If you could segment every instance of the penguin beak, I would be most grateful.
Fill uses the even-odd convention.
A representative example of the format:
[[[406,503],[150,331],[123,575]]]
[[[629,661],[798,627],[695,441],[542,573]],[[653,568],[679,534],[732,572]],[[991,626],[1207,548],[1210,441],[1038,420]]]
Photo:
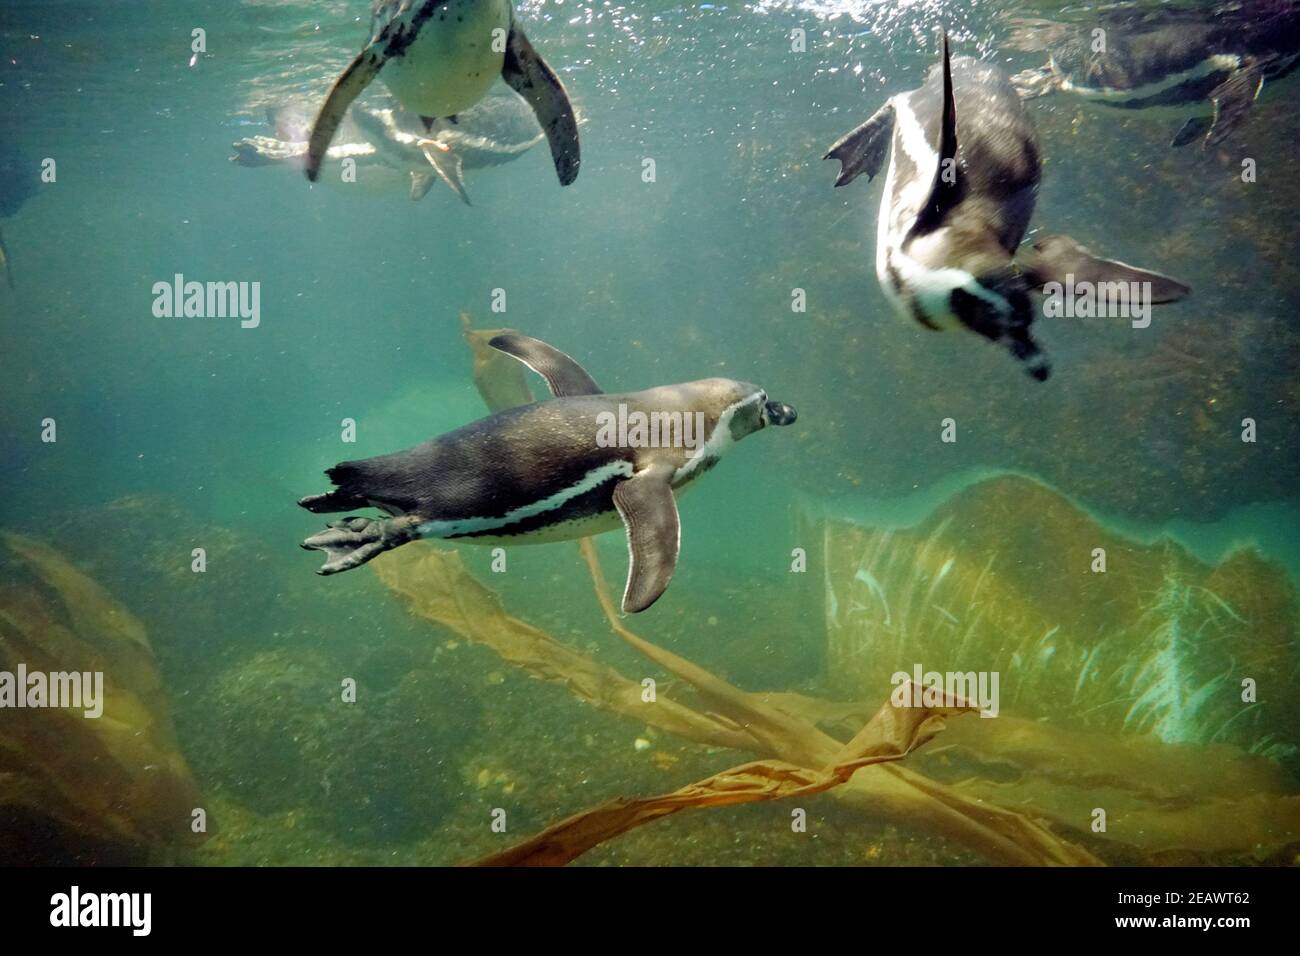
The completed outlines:
[[[772,425],[782,426],[789,425],[795,422],[797,418],[797,411],[789,405],[774,401],[767,401],[764,407],[764,415],[768,423]]]

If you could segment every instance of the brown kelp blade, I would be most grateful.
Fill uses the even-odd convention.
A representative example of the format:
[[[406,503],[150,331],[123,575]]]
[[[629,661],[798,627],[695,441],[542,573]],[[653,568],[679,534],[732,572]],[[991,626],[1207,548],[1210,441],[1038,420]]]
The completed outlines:
[[[51,862],[50,854],[70,847],[78,862],[145,862],[182,843],[202,837],[192,830],[193,811],[204,804],[177,742],[160,679],[143,625],[106,590],[47,545],[21,535],[0,533],[0,582],[0,670],[15,672],[20,665],[68,688],[80,687],[80,704],[6,710],[0,727],[0,809],[9,818],[27,821],[0,836],[0,857],[17,862]]]
[[[488,408],[493,413],[536,401],[526,379],[525,366],[515,359],[491,347],[488,343],[505,329],[476,330],[472,328],[472,319],[468,312],[461,312],[460,317],[463,335],[473,355],[473,381]]]
[[[620,637],[696,690],[702,702],[695,708],[659,693],[657,703],[647,706],[641,695],[641,686],[580,653],[538,629],[505,613],[496,594],[472,578],[456,554],[416,543],[386,554],[371,564],[385,584],[405,599],[412,613],[452,630],[462,637],[491,648],[508,661],[545,680],[562,683],[579,699],[697,743],[747,751],[792,766],[822,768],[835,764],[845,745],[816,726],[861,726],[870,709],[856,704],[834,704],[791,693],[756,694],[743,691],[688,661],[637,636],[622,626],[589,542],[583,543],[610,626]],[[875,818],[941,834],[997,862],[1015,865],[1096,864],[1096,858],[1019,813],[979,802],[928,780],[924,788],[891,772],[901,767],[870,765],[830,791],[832,796]]]
[[[945,717],[973,709],[949,698],[942,707],[895,708],[888,702],[843,750],[839,761],[826,769],[816,770],[776,760],[760,761],[742,764],[669,793],[645,798],[612,800],[553,825],[540,834],[509,849],[479,860],[477,866],[554,866],[567,864],[593,847],[634,828],[687,809],[725,806],[815,795],[844,783],[859,769],[874,764],[897,760],[938,733]]]
[[[1268,859],[1287,848],[1300,846],[1300,796],[1288,792],[1288,776],[1274,763],[1226,745],[1172,745],[1148,736],[1125,736],[1060,729],[1040,722],[1003,716],[992,733],[971,733],[969,727],[959,726],[942,740],[945,758],[975,772],[955,785],[956,791],[977,800],[1019,806],[1061,826],[1081,828],[1092,823],[1094,807],[1106,810],[1106,828],[1097,838],[1129,848],[1131,858],[1213,863],[1240,856]]]
[[[643,700],[641,685],[584,655],[541,630],[506,613],[497,594],[483,585],[467,571],[457,552],[439,550],[423,543],[414,543],[391,551],[370,563],[383,583],[405,600],[413,614],[449,628],[467,640],[490,648],[506,661],[520,667],[538,678],[563,684],[579,698],[598,707],[653,724],[659,728],[710,745],[742,749],[753,749],[756,740],[733,722],[686,707],[659,694],[653,707]]]

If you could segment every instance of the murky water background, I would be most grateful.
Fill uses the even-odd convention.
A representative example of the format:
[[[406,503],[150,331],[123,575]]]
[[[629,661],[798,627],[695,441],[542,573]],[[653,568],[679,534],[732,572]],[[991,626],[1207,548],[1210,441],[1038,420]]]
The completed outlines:
[[[1221,691],[1232,695],[1247,659],[1267,705],[1253,737],[1191,735],[1181,746],[1233,745],[1271,763],[1278,799],[1295,794],[1297,501],[1296,187],[1289,160],[1300,118],[1286,92],[1264,98],[1221,156],[1169,150],[1170,124],[1085,109],[1065,98],[1031,103],[1046,161],[1035,226],[1190,282],[1194,294],[1139,331],[1120,321],[1043,323],[1056,375],[1038,387],[1000,351],[966,335],[932,336],[890,313],[872,270],[879,184],[836,189],[823,150],[897,91],[914,88],[936,56],[935,30],[946,25],[956,50],[1022,69],[1042,62],[1005,44],[1018,18],[1063,15],[1050,3],[517,4],[517,14],[584,114],[582,176],[561,190],[544,150],[467,177],[472,208],[438,183],[424,199],[315,186],[289,168],[247,169],[227,161],[232,141],[264,131],[266,109],[319,97],[364,39],[365,2],[84,3],[20,1],[0,8],[0,149],[17,171],[54,159],[58,181],[23,185],[21,206],[0,221],[16,284],[0,292],[2,526],[50,545],[137,616],[149,633],[182,753],[221,830],[178,858],[201,863],[460,862],[505,846],[487,827],[487,808],[508,806],[515,840],[602,799],[667,791],[744,760],[597,710],[416,616],[368,571],[322,580],[296,544],[319,524],[293,503],[325,487],[325,466],[408,446],[483,415],[459,321],[517,328],[570,352],[609,390],[723,375],[755,381],[800,410],[797,426],[752,437],[682,501],[683,556],[668,597],[628,626],[740,686],[881,704],[891,688],[870,668],[849,673],[826,657],[844,623],[827,603],[857,573],[824,544],[843,518],[877,530],[915,528],[970,487],[1008,473],[1030,476],[1056,497],[1002,518],[1016,549],[999,558],[1025,570],[1073,561],[1083,571],[1100,528],[1138,550],[1170,533],[1178,553],[1208,569],[1245,546],[1263,555],[1231,580],[1241,629],[1216,616],[1213,650],[1189,637],[1176,654],[1214,660]],[[817,840],[794,837],[782,802],[689,814],[637,831],[582,858],[601,863],[965,863],[987,858],[951,836],[821,798],[807,802]],[[507,574],[492,574],[488,550],[461,549],[466,566],[515,614],[634,679],[657,671],[610,635],[573,546],[512,549]],[[179,273],[196,280],[260,282],[262,320],[155,318],[152,285]],[[1090,616],[1028,572],[994,599],[1065,627]],[[79,861],[135,856],[63,835],[43,843]],[[1095,632],[1071,636],[1085,650],[1138,626],[1140,601]],[[617,533],[598,541],[607,576],[621,582],[626,548]],[[1152,557],[1119,572],[1154,596],[1165,579]],[[334,707],[340,677],[356,676],[366,708]],[[1086,814],[1068,832],[1110,862],[1138,858],[1088,840]],[[1156,722],[1117,723],[1100,733],[1160,738]],[[1269,649],[1224,653],[1222,643],[1263,634]],[[1020,533],[1058,506],[1057,536]],[[1258,160],[1258,183],[1239,181],[1240,156]],[[810,553],[810,573],[790,573],[793,548]],[[206,30],[207,52],[191,62],[192,29]],[[943,418],[958,420],[958,442],[937,441]],[[1240,442],[1244,417],[1258,421],[1258,443]],[[355,445],[340,442],[341,419],[359,423]],[[210,570],[193,575],[190,554],[205,547]],[[494,288],[507,290],[506,315],[489,311]],[[791,312],[792,289],[807,290],[808,312]],[[44,418],[57,421],[57,443],[39,441]],[[793,28],[807,30],[807,52],[791,52]],[[656,182],[641,181],[644,159],[655,159]]]

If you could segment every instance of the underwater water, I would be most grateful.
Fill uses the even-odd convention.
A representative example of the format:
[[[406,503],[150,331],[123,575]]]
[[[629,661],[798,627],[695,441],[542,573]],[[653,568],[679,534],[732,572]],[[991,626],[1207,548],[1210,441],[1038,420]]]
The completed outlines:
[[[1296,78],[1271,79],[1231,137],[1210,147],[1169,148],[1180,121],[1058,94],[1026,101],[1044,167],[1028,241],[1063,232],[1103,256],[1178,278],[1193,291],[1149,318],[1038,318],[1033,330],[1054,364],[1048,382],[1033,381],[1005,349],[960,328],[938,334],[896,314],[874,273],[883,175],[837,188],[826,149],[938,63],[942,27],[954,51],[1017,73],[1047,62],[1022,39],[1044,21],[1088,31],[1102,12],[1040,0],[764,0],[740,4],[516,2],[515,18],[564,84],[581,120],[581,174],[562,189],[543,141],[506,156],[521,134],[466,113],[461,128],[503,137],[463,171],[469,205],[438,178],[413,202],[410,177],[429,169],[358,163],[355,183],[328,163],[314,185],[292,161],[231,162],[234,142],[277,135],[267,111],[294,110],[307,124],[368,33],[365,0],[7,1],[0,9],[0,232],[11,283],[1,282],[0,672],[103,672],[103,713],[0,706],[0,859],[7,863],[258,865],[520,862],[547,827],[620,797],[646,801],[640,827],[584,816],[574,845],[541,861],[600,865],[1292,864],[1300,839],[1299,455],[1300,361]],[[347,574],[316,576],[324,556],[297,547],[329,521],[295,504],[330,487],[325,468],[408,448],[486,416],[486,406],[466,329],[518,329],[572,355],[608,393],[722,376],[752,383],[798,410],[798,422],[746,438],[680,499],[681,553],[670,588],[639,615],[617,611],[629,555],[621,529],[575,544],[411,543]],[[254,315],[170,315],[173,282],[240,283]],[[943,697],[898,708],[899,675],[972,675],[977,716]],[[1150,18],[1213,16],[1214,4],[1120,4]],[[748,796],[717,805],[672,794],[695,783]],[[891,744],[891,760],[852,767],[858,744]]]

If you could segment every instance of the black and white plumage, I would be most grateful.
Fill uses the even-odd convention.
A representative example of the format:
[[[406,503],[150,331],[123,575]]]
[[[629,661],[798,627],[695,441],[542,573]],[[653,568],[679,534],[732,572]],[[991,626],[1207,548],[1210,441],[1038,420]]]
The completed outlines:
[[[490,344],[541,374],[555,396],[552,400],[507,409],[403,452],[339,464],[326,472],[336,489],[301,499],[299,505],[313,512],[337,512],[372,507],[387,513],[385,518],[348,517],[303,542],[305,548],[324,551],[329,558],[319,573],[331,574],[356,568],[384,551],[421,537],[494,545],[574,540],[625,525],[631,561],[622,607],[629,613],[646,609],[665,591],[675,567],[680,542],[675,493],[712,468],[733,443],[770,424],[783,426],[796,420],[793,408],[770,400],[760,387],[729,379],[715,378],[621,394],[605,394],[573,359],[539,340],[508,331],[493,338]],[[627,414],[700,416],[704,426],[692,446],[633,447],[599,442],[600,422],[621,413]]]
[[[964,57],[951,60],[945,36],[942,62],[931,70],[922,88],[894,96],[871,118],[836,142],[824,156],[842,163],[835,185],[843,186],[864,173],[872,179],[890,158],[877,225],[876,270],[881,286],[899,313],[932,330],[965,328],[1007,348],[1036,380],[1046,380],[1051,365],[1030,331],[1038,307],[1033,296],[1045,283],[1072,273],[1074,280],[1151,282],[1153,303],[1173,301],[1188,293],[1187,287],[1166,277],[1095,257],[1066,236],[1043,239],[1024,252],[1018,250],[1034,211],[1041,171],[1037,133],[1008,77],[992,65]]]
[[[1222,143],[1243,122],[1265,85],[1291,74],[1300,63],[1300,5],[1290,0],[1262,0],[1253,3],[1226,5],[1201,11],[1160,11],[1153,14],[1113,13],[1102,17],[1097,24],[1078,28],[1047,44],[1050,58],[1045,66],[1017,74],[1012,80],[1025,99],[1061,91],[1093,104],[1127,110],[1142,110],[1153,116],[1177,115],[1180,124],[1170,145],[1182,146],[1200,139],[1204,148]]]
[[[350,105],[376,77],[382,78],[398,102],[431,126],[436,120],[450,119],[480,101],[498,75],[530,105],[548,141],[561,185],[575,181],[580,163],[577,119],[563,84],[530,43],[515,20],[511,0],[375,0],[370,40],[336,81],[320,111],[309,138],[306,165],[308,179],[315,181],[330,144]]]

